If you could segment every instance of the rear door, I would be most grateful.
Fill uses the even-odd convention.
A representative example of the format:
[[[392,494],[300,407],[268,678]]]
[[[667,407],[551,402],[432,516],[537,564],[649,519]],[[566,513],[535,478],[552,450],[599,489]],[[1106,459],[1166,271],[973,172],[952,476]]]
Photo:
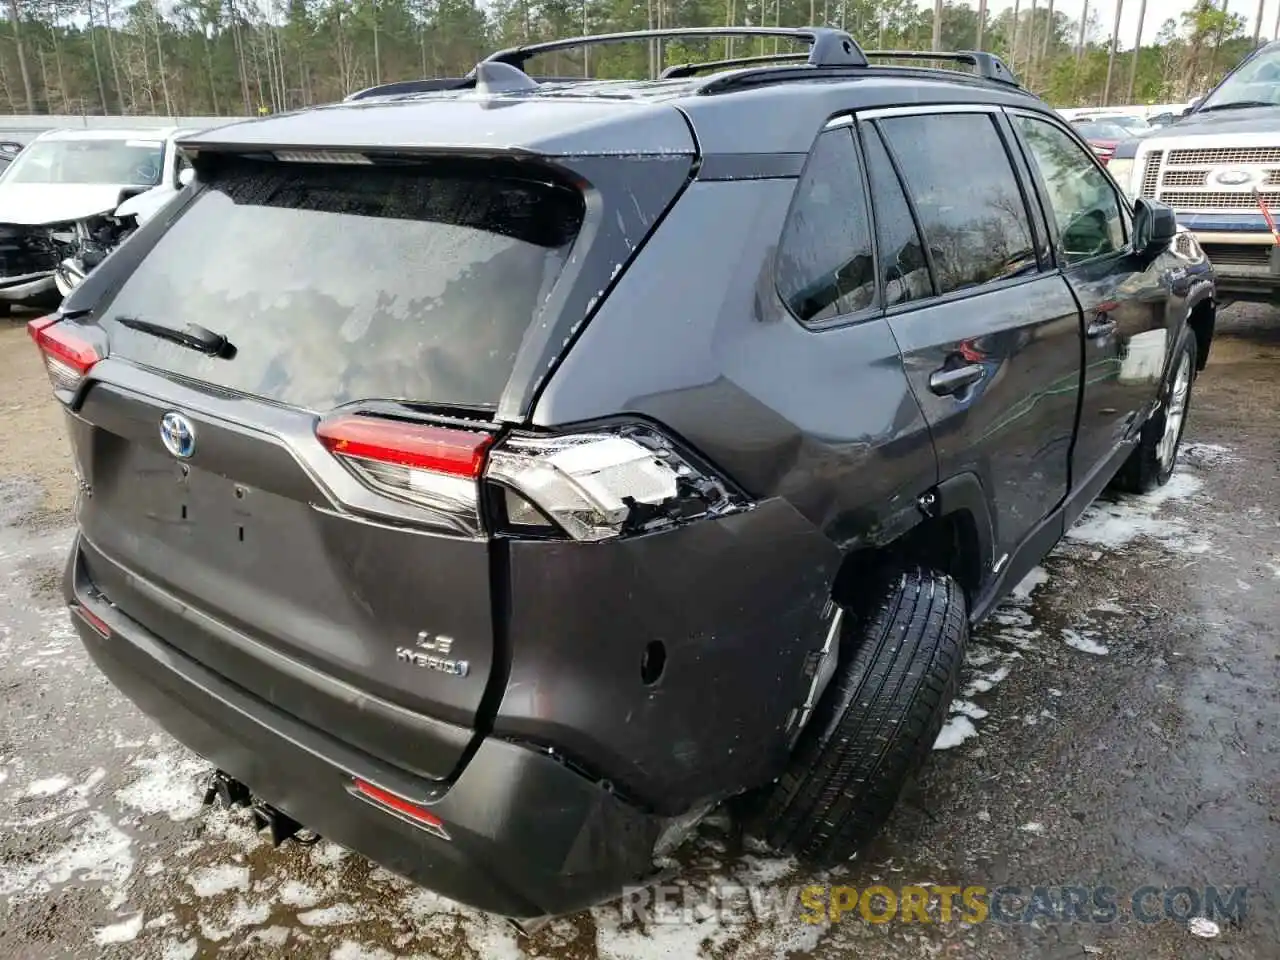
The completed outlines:
[[[1154,400],[1169,352],[1171,288],[1158,259],[1144,259],[1134,253],[1130,241],[1131,225],[1124,199],[1093,157],[1058,123],[1040,114],[1017,112],[1010,117],[1036,176],[1059,262],[1082,307],[1085,324],[1085,372],[1079,432],[1073,459],[1074,476],[1081,482],[1105,468],[1122,443],[1138,428]]]
[[[933,433],[942,480],[970,472],[982,481],[994,524],[996,571],[1067,494],[1080,378],[1080,317],[1074,298],[1061,275],[1048,272],[1044,227],[1027,202],[1020,165],[1007,148],[1009,132],[1000,112],[980,107],[956,109],[910,108],[863,115],[863,126],[892,325],[917,396]]]
[[[294,163],[226,157],[201,172],[208,184],[124,282],[74,323],[106,353],[73,416],[74,446],[90,494],[79,505],[85,574],[113,604],[178,649],[279,708],[422,776],[447,777],[467,747],[495,663],[490,547],[480,521],[476,475],[517,350],[568,259],[584,211],[581,192],[534,165],[442,160],[384,166]]]

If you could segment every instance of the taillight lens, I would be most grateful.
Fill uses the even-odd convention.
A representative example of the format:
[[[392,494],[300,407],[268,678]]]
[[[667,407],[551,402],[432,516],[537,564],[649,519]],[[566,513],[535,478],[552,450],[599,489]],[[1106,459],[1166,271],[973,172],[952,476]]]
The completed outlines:
[[[485,452],[492,442],[491,433],[358,415],[342,415],[320,421],[315,432],[321,443],[367,485],[387,495],[428,508],[447,517],[467,533],[479,531],[477,480],[483,469]]]
[[[89,370],[103,358],[91,343],[76,334],[65,324],[59,322],[61,318],[55,314],[30,321],[27,326],[29,335],[40,350],[51,382],[55,390],[75,391]]]
[[[577,540],[599,541],[631,532],[646,532],[705,515],[729,512],[747,505],[744,499],[732,491],[726,482],[684,456],[669,439],[647,426],[629,425],[599,432],[552,436],[511,436],[490,451],[484,477],[505,487],[505,532],[545,534],[550,526]]]

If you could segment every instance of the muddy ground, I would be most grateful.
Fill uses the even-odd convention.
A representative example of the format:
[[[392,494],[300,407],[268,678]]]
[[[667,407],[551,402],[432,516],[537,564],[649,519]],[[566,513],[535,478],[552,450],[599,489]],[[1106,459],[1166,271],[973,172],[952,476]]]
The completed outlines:
[[[750,847],[713,819],[680,854],[691,910],[643,920],[613,905],[556,922],[530,938],[410,885],[330,843],[273,850],[238,814],[202,811],[197,790],[205,765],[155,728],[94,671],[69,629],[55,590],[69,539],[70,471],[59,419],[35,354],[18,325],[0,328],[0,893],[0,957],[106,957],[563,958],[977,957],[1268,958],[1280,957],[1280,643],[1280,313],[1237,307],[1224,318],[1210,367],[1197,384],[1183,467],[1156,496],[1101,501],[975,638],[966,669],[966,688],[928,766],[873,849],[841,870],[818,876]],[[838,923],[802,923],[792,889],[808,884],[1014,887],[1001,915],[1031,923],[941,921],[868,923],[855,910]],[[1118,910],[1087,910],[1067,921],[1026,910],[1036,885],[1113,887]],[[1171,894],[1171,919],[1161,919],[1167,890],[1246,887],[1244,908],[1201,939],[1187,891]],[[710,915],[708,891],[728,883],[755,886],[756,903],[792,903],[791,918],[741,908]],[[1160,891],[1143,903],[1159,922],[1138,922],[1125,898],[1148,884]]]

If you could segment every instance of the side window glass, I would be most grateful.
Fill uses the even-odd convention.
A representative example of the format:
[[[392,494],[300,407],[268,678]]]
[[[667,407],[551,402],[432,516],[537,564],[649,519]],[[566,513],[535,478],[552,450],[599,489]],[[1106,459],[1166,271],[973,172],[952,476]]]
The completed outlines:
[[[1119,251],[1125,247],[1125,226],[1121,205],[1111,183],[1080,145],[1065,132],[1049,122],[1019,115],[1014,120],[1045,185],[1046,197],[1057,225],[1063,256],[1068,264]]]
[[[864,151],[874,210],[885,306],[889,307],[932,296],[934,292],[924,247],[894,168],[878,132],[872,126],[864,126]]]
[[[797,191],[779,246],[777,268],[777,290],[795,316],[803,322],[816,322],[860,311],[875,304],[876,285],[866,197],[851,128],[830,129],[819,136],[797,187]]]
[[[1032,229],[1019,186],[1003,142],[990,115],[977,113],[909,116],[878,121],[901,169],[932,257],[939,294],[1018,276],[1038,269]]]

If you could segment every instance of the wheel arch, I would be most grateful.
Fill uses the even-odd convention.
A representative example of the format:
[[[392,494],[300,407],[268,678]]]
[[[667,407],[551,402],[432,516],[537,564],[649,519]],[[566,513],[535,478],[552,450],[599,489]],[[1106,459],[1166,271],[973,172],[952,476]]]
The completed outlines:
[[[1212,296],[1205,296],[1190,306],[1187,321],[1187,326],[1195,336],[1197,349],[1196,370],[1203,371],[1207,364],[1216,325],[1217,304]]]
[[[938,484],[922,498],[919,521],[894,539],[883,544],[858,548],[846,554],[834,580],[832,594],[837,603],[857,613],[869,592],[866,588],[879,571],[917,565],[949,574],[960,585],[970,606],[980,597],[992,570],[994,545],[993,526],[985,492],[978,476],[970,472],[952,477]]]

